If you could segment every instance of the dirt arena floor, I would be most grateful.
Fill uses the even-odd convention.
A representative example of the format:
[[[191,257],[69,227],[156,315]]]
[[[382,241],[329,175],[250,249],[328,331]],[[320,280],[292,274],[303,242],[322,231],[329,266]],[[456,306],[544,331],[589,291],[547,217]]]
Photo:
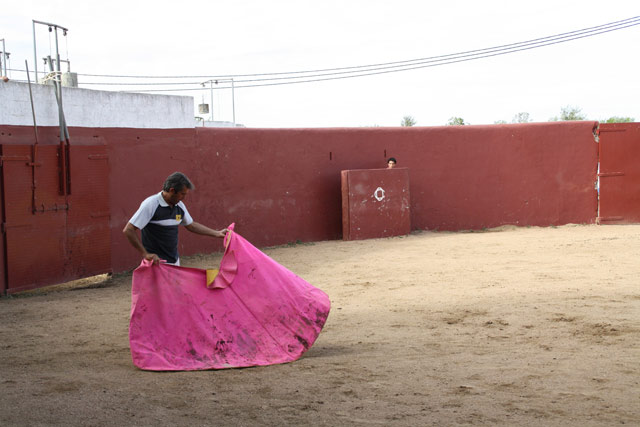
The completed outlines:
[[[616,226],[570,225],[546,228],[503,228],[479,232],[420,232],[404,237],[349,242],[333,241],[265,249],[265,253],[329,294],[333,306],[324,330],[313,347],[299,360],[285,365],[213,371],[156,373],[139,370],[132,365],[128,343],[131,274],[95,278],[0,300],[0,426],[280,426],[284,425],[341,426],[435,426],[458,425],[560,426],[640,425],[640,225]],[[220,254],[183,259],[187,266],[216,267]]]

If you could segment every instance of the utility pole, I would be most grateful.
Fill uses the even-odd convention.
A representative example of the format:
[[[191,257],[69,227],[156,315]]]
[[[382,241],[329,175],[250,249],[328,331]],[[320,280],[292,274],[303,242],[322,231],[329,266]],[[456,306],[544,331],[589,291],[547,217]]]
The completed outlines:
[[[5,41],[5,39],[0,39],[2,42],[2,58],[0,58],[0,71],[2,74],[2,76],[8,76],[7,71],[7,61],[10,54],[10,53],[6,52]]]
[[[213,109],[213,81],[211,80],[209,81],[210,85],[210,93],[211,111],[211,122],[215,121],[214,120]]]

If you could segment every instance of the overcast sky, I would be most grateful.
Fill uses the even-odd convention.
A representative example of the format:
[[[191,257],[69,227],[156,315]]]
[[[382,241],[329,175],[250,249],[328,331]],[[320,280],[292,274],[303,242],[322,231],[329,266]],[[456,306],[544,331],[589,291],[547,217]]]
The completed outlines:
[[[639,0],[535,0],[452,0],[440,2],[421,0],[288,0],[122,1],[24,0],[20,2],[4,2],[0,17],[0,38],[4,38],[12,69],[24,69],[25,58],[34,70],[32,19],[53,23],[70,29],[67,38],[60,36],[61,58],[71,60],[71,70],[79,74],[80,87],[89,82],[122,82],[130,80],[85,76],[91,74],[149,76],[207,76],[234,75],[234,82],[248,79],[239,75],[339,68],[392,62],[443,55],[525,41],[640,16]],[[439,126],[455,115],[472,124],[491,124],[499,120],[511,121],[518,112],[527,112],[534,121],[547,121],[567,106],[577,106],[590,119],[604,119],[613,116],[631,116],[640,122],[640,54],[640,25],[595,36],[505,55],[440,66],[354,78],[308,83],[235,89],[236,121],[250,127],[323,127],[398,126],[405,115],[414,116],[418,126]],[[215,90],[213,107],[215,120],[232,120],[231,90]],[[45,26],[37,26],[36,36],[39,59],[56,51]],[[164,94],[194,96],[194,115],[199,102],[210,103],[211,91],[207,89]],[[199,83],[205,78],[188,78],[174,81]],[[10,72],[12,79],[25,78],[17,71]],[[134,79],[138,82],[160,82],[155,79]],[[111,90],[126,89],[122,86],[110,86]]]

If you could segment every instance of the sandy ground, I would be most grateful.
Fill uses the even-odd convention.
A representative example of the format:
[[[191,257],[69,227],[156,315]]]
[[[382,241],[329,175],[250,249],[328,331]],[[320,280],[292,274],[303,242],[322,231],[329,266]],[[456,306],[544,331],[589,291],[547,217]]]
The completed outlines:
[[[128,318],[130,306],[130,274],[95,279],[0,300],[0,426],[98,425],[195,425],[316,425],[323,426],[366,425],[405,426],[475,424],[479,425],[562,426],[640,425],[640,226],[568,226],[553,228],[506,228],[472,233],[421,232],[404,237],[352,242],[333,241],[265,249],[266,253],[330,295],[333,309],[317,342],[300,360],[284,365],[214,371],[155,373],[134,368],[128,348]],[[219,262],[219,255],[186,258],[183,265],[213,267]]]

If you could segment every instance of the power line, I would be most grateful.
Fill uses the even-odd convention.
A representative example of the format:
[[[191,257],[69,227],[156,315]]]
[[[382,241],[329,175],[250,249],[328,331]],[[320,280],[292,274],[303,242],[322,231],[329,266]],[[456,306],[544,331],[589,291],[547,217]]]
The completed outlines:
[[[510,44],[496,46],[488,48],[466,51],[451,54],[422,58],[399,61],[356,66],[312,70],[266,73],[242,74],[238,74],[211,76],[156,76],[122,75],[86,74],[77,74],[81,76],[96,77],[129,78],[139,78],[152,79],[156,78],[175,79],[189,78],[208,79],[220,79],[227,78],[268,76],[298,74],[319,73],[358,69],[411,63],[476,53],[485,51],[515,47],[523,45],[541,43],[546,40],[571,37],[578,34],[596,32],[593,36],[602,33],[597,31],[614,27],[620,27],[610,31],[626,28],[630,26],[638,25],[640,17],[636,16],[622,20],[596,26],[529,40]]]
[[[267,78],[263,79],[235,80],[239,83],[244,83],[271,81],[271,83],[236,85],[235,88],[257,87],[305,83],[360,77],[419,69],[451,64],[519,52],[589,37],[630,27],[640,25],[640,19],[630,22],[626,19],[625,25],[618,25],[613,28],[603,28],[586,33],[582,30],[570,33],[572,36],[557,35],[535,40],[545,40],[541,42],[522,42],[509,45],[501,46],[454,54],[428,58],[421,62],[408,63],[403,65],[396,65],[352,71],[341,71],[333,73],[328,73],[290,77]],[[188,88],[186,89],[171,89],[137,90],[135,92],[159,92],[203,90],[200,88]],[[215,89],[229,89],[224,86]],[[274,82],[274,80],[288,80]],[[155,83],[155,85],[162,85],[162,83]]]
[[[77,75],[91,77],[164,79],[207,78],[213,80],[233,77],[236,83],[235,88],[245,88],[307,83],[361,77],[399,72],[446,65],[514,53],[585,38],[640,25],[640,17],[636,16],[622,20],[587,28],[514,43],[444,55],[407,60],[349,67],[329,68],[315,70],[249,74],[227,75],[214,77],[208,76],[129,76],[86,74]],[[199,87],[165,89],[131,89],[126,92],[176,92],[204,90],[201,82],[171,82],[83,82],[82,85],[113,86],[197,86]],[[230,88],[224,84],[218,87],[208,89],[221,90]],[[246,79],[238,79],[238,77],[258,77]]]

